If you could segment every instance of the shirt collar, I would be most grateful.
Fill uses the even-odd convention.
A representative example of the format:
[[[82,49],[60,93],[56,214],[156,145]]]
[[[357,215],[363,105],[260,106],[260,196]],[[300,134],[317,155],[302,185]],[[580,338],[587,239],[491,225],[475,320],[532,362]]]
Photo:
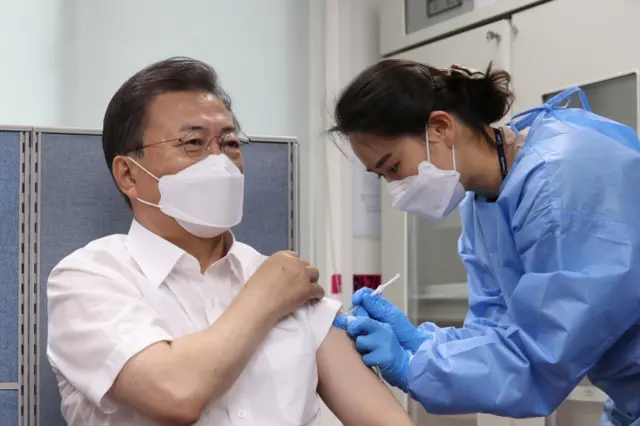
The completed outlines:
[[[127,249],[138,265],[148,280],[156,287],[163,283],[172,270],[177,267],[182,258],[191,256],[182,249],[156,234],[150,231],[134,219],[128,234],[126,245]],[[244,275],[242,265],[238,256],[242,249],[236,241],[232,233],[227,234],[230,240],[227,245],[230,248],[228,252],[219,262],[228,257],[233,274],[237,275],[244,282]]]

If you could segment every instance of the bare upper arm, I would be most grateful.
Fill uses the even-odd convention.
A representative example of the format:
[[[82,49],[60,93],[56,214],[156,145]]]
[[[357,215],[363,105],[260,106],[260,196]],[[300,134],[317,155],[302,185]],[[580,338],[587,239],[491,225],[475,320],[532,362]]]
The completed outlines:
[[[345,426],[362,426],[393,425],[397,426],[414,425],[408,415],[386,385],[363,363],[360,354],[356,351],[353,343],[343,330],[332,327],[317,352],[317,363],[319,379],[318,393],[326,404]]]
[[[125,405],[133,408],[150,418],[164,422],[168,421],[180,423],[185,416],[186,408],[186,395],[181,399],[180,391],[167,379],[172,376],[166,371],[168,364],[167,360],[171,358],[171,348],[169,342],[158,342],[148,347],[130,358],[121,370],[107,394],[108,397]],[[165,410],[158,410],[161,406]]]

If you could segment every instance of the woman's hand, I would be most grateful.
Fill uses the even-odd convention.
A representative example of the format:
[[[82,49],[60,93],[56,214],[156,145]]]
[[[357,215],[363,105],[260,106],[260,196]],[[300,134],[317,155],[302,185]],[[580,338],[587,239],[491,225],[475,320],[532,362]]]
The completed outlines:
[[[422,344],[428,337],[427,333],[416,328],[409,319],[403,312],[381,295],[371,295],[372,290],[368,288],[362,288],[355,293],[352,298],[352,303],[357,309],[350,314],[357,318],[364,317],[369,317],[379,322],[387,324],[391,327],[398,341],[403,348],[414,354]]]
[[[407,386],[408,366],[412,354],[401,346],[390,326],[379,322],[367,317],[359,317],[337,316],[334,323],[337,327],[345,329],[350,338],[355,341],[357,351],[362,355],[363,362],[370,367],[379,367],[381,374],[388,383],[406,392]]]

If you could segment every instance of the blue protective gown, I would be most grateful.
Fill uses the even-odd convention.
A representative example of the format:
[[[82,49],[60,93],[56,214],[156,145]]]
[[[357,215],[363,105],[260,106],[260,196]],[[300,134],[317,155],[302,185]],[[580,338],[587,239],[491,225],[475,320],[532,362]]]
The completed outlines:
[[[459,253],[468,272],[469,310],[463,328],[439,328],[430,322],[420,325],[430,336],[410,361],[408,379],[409,394],[432,413],[443,414],[482,412],[517,418],[550,415],[586,375],[614,401],[618,415],[629,420],[602,424],[628,425],[640,417],[640,142],[632,129],[580,109],[560,109],[555,107],[558,99],[530,112],[514,127],[530,129],[527,138],[501,188],[499,199],[493,203],[469,193],[461,205],[463,231],[459,241]]]

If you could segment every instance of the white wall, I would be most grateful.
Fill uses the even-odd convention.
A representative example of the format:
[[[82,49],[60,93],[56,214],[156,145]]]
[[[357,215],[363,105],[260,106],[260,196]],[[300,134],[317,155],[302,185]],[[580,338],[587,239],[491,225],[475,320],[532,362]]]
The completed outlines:
[[[69,106],[65,119],[70,125],[96,127],[101,125],[103,113],[110,98],[119,85],[136,71],[154,61],[175,55],[191,56],[209,63],[219,72],[223,85],[231,94],[239,118],[248,131],[270,134],[299,134],[306,130],[307,117],[305,112],[308,104],[305,91],[308,83],[308,50],[307,21],[309,2],[296,0],[191,0],[187,3],[173,0],[70,0],[74,4],[73,29],[74,50],[68,65]]]
[[[310,99],[311,110],[310,130],[312,135],[318,135],[311,147],[311,169],[313,178],[312,217],[314,244],[313,259],[324,275],[323,283],[330,290],[330,275],[341,274],[343,278],[342,294],[335,295],[347,308],[350,304],[350,297],[352,293],[352,274],[357,273],[380,273],[380,238],[366,239],[352,237],[353,164],[336,148],[331,140],[321,132],[332,125],[331,114],[337,94],[358,72],[377,59],[377,27],[376,2],[372,0],[311,0],[311,16],[322,16],[322,24],[313,19],[310,25],[310,50],[315,53],[311,56],[310,79],[311,86]],[[322,426],[339,425],[339,421],[325,409]],[[314,112],[317,104],[322,115]]]
[[[352,278],[353,274],[376,274],[381,272],[380,263],[380,237],[354,239],[352,209],[356,194],[353,187],[355,165],[326,136],[321,139],[321,153],[317,156],[323,160],[317,176],[320,189],[316,192],[323,195],[325,201],[317,210],[323,223],[317,224],[321,229],[316,229],[317,245],[324,243],[324,269],[329,275],[335,272],[343,276],[342,294],[338,296],[345,305],[349,305],[353,287]],[[332,124],[331,112],[338,94],[351,79],[363,69],[378,60],[377,35],[377,2],[370,0],[326,0],[324,59],[325,129]],[[342,149],[349,149],[346,144]]]
[[[0,0],[0,53],[2,60],[0,67],[0,123],[10,125],[28,125],[34,122],[46,126],[60,125],[62,121],[61,106],[63,102],[63,91],[60,83],[64,70],[64,23],[66,18],[63,0]]]

